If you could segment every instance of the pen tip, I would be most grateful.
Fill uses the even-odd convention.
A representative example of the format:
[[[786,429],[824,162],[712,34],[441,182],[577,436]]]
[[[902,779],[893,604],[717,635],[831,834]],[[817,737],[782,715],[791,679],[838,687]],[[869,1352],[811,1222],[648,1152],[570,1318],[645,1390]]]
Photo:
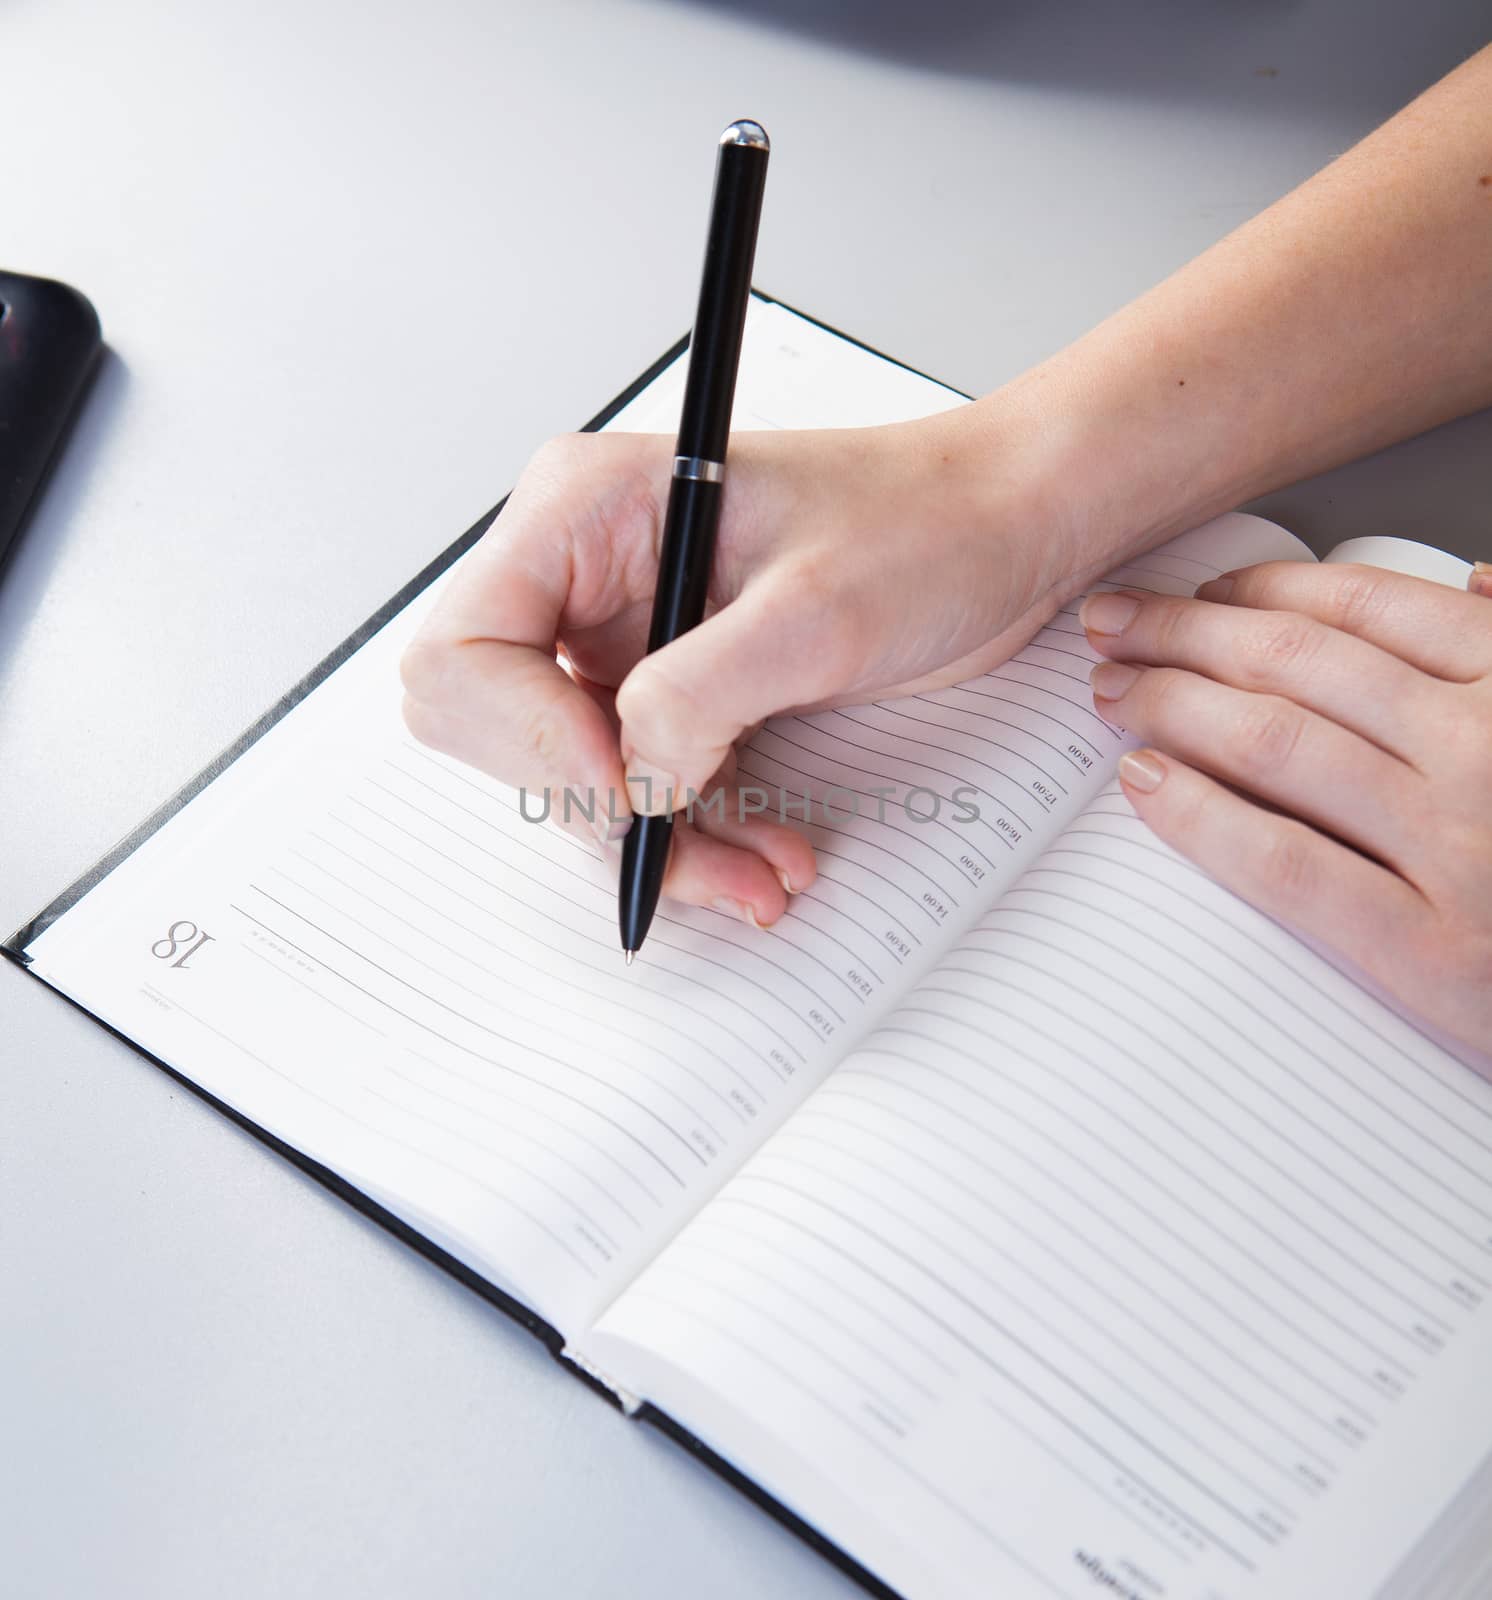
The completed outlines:
[[[625,963],[629,968],[633,963],[636,952],[631,950],[625,951]]]

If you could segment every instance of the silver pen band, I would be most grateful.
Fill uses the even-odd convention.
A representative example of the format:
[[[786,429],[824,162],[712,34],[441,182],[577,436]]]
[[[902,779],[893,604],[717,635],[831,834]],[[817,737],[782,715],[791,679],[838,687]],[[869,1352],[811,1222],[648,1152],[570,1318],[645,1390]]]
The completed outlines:
[[[723,482],[725,466],[723,462],[694,457],[676,456],[674,460],[673,473],[674,478],[715,483]]]

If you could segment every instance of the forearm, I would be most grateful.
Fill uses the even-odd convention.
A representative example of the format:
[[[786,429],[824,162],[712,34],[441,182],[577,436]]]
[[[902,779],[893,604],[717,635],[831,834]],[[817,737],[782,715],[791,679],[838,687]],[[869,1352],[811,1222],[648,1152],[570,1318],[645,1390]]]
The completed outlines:
[[[1073,589],[1121,558],[1255,496],[1492,403],[1492,54],[1492,47],[1472,58],[1332,165],[1071,346],[976,405],[960,421],[972,456],[1012,430],[1023,435],[1047,486],[1039,509],[1067,545]]]

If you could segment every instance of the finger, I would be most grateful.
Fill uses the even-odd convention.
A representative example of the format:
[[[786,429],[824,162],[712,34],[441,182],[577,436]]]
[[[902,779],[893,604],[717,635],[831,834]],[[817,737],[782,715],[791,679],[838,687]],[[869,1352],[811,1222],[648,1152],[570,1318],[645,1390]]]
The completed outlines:
[[[669,901],[710,910],[763,929],[780,920],[788,904],[788,893],[776,869],[753,848],[740,847],[708,834],[679,816],[671,833],[669,858],[661,894]],[[599,846],[577,816],[567,821],[556,810],[548,820],[574,841],[576,848],[593,856]],[[599,845],[600,855],[616,883],[622,860],[622,844],[613,842]]]
[[[1482,597],[1492,598],[1492,563],[1476,562],[1468,579],[1468,591]]]
[[[1105,662],[1093,670],[1092,681],[1098,713],[1145,740],[1396,865],[1414,841],[1423,780],[1415,770],[1355,734],[1278,696],[1250,694],[1184,671]]]
[[[779,920],[787,906],[787,893],[772,864],[753,848],[744,848],[703,831],[680,818],[673,828],[669,863],[661,890],[666,898],[712,910],[756,926],[767,927]]]
[[[1123,591],[1090,595],[1078,613],[1092,645],[1111,659],[1186,669],[1245,690],[1282,695],[1364,736],[1388,751],[1411,761],[1420,752],[1432,705],[1444,691],[1440,683],[1385,650],[1300,612],[1256,610],[1173,597],[1147,597]]]
[[[619,687],[616,703],[622,726],[622,746],[634,811],[666,810],[665,794],[671,793],[677,807],[689,792],[701,792],[743,731],[777,712],[817,700],[844,685],[851,623],[810,604],[784,580],[758,580],[702,624],[638,663]]]
[[[615,834],[630,813],[614,727],[606,705],[560,667],[555,654],[562,623],[584,631],[634,602],[641,576],[616,576],[620,552],[650,548],[658,501],[647,467],[656,451],[645,437],[554,441],[537,454],[489,532],[465,560],[401,659],[406,721],[416,737],[513,785],[571,787],[614,798]]]
[[[412,642],[400,662],[406,691],[403,707],[405,724],[417,740],[509,784],[558,796],[570,788],[594,811],[596,838],[615,840],[625,833],[631,814],[613,725],[602,706],[552,660],[538,652],[483,639],[457,643],[429,639]]]
[[[465,559],[431,616],[452,637],[488,637],[549,649],[561,631],[583,638],[632,608],[650,605],[656,581],[656,546],[667,467],[664,440],[649,435],[589,434],[553,438],[534,455],[491,528]]]
[[[1118,770],[1125,794],[1139,816],[1156,834],[1222,885],[1266,914],[1341,952],[1393,993],[1402,988],[1403,972],[1390,970],[1401,958],[1394,954],[1419,938],[1431,910],[1419,892],[1392,871],[1368,860],[1298,820],[1269,812],[1178,760],[1151,748],[1122,756]]]
[[[1452,681],[1468,682],[1492,673],[1492,631],[1477,596],[1421,579],[1369,566],[1273,562],[1226,574],[1199,587],[1197,598],[1215,603],[1266,610],[1302,612],[1386,650],[1424,671]]]
[[[770,792],[756,785],[740,786],[726,778],[709,789],[686,813],[693,828],[715,839],[753,852],[768,864],[787,894],[799,893],[811,885],[817,876],[814,851],[807,838],[772,813]]]

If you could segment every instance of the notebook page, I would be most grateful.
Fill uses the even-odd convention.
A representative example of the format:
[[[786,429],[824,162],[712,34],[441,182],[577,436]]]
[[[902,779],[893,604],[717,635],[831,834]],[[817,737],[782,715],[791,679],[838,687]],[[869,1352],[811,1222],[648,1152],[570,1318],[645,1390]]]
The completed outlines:
[[[1465,589],[1472,570],[1471,563],[1442,550],[1419,542],[1389,536],[1364,536],[1345,541],[1332,549],[1323,560],[1323,564],[1359,563],[1375,566],[1440,583],[1461,590]]]
[[[1112,786],[1072,824],[609,1311],[587,1343],[596,1360],[683,1422],[906,1595],[1083,1595],[1093,1590],[1214,1600],[1365,1600],[1475,1465],[1492,1435],[1492,1377],[1492,1087],[1157,842]],[[1186,559],[1224,567],[1255,558],[1196,537],[1115,576],[1161,588]]]
[[[230,1105],[331,1168],[564,1330],[584,1324],[811,1087],[845,1048],[1095,791],[1099,779],[1066,745],[1096,764],[1107,730],[1061,705],[1077,693],[1051,649],[985,683],[899,705],[782,721],[764,732],[745,767],[793,795],[840,786],[815,834],[825,870],[778,930],[759,934],[716,912],[664,907],[642,961],[626,971],[616,946],[614,888],[591,851],[553,829],[524,822],[515,793],[413,743],[400,723],[397,659],[434,595],[415,600],[33,944],[34,971]],[[958,397],[775,306],[756,302],[749,320],[737,406],[737,426],[819,426],[922,415]],[[679,407],[683,374],[677,362],[615,419],[616,428],[668,428]],[[980,820],[958,821],[951,792],[969,769]],[[915,816],[900,811],[895,790],[919,786]]]
[[[1082,1595],[1111,1577],[1118,1591],[1212,1600],[1366,1600],[1473,1471],[1492,1440],[1492,1089],[1388,1012],[1365,1005],[1347,981],[1158,847],[1114,792],[1073,828],[846,1062],[606,1314],[587,1348],[908,1596]]]

